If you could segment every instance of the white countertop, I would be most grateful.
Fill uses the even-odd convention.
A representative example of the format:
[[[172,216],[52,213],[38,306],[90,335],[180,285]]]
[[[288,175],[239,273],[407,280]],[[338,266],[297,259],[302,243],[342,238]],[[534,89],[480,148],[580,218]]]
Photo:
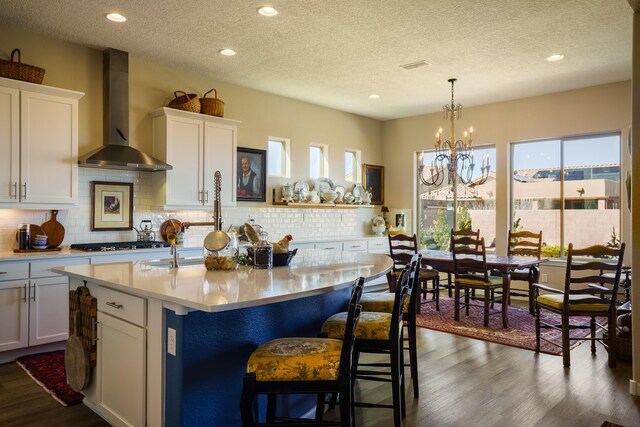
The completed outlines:
[[[147,261],[104,264],[81,265],[55,268],[56,272],[77,279],[84,280],[139,296],[160,299],[170,307],[174,304],[191,309],[216,312],[280,302],[328,292],[351,286],[356,278],[363,276],[369,281],[382,276],[393,267],[391,260],[387,255],[358,252],[338,252],[310,249],[300,249],[289,265],[266,270],[243,267],[233,271],[207,271],[203,264],[185,265],[173,270],[163,266],[151,266]]]

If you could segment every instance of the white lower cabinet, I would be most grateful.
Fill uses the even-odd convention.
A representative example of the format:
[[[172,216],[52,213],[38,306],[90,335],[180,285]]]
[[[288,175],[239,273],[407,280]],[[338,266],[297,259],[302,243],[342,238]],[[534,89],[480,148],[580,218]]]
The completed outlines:
[[[29,334],[28,345],[31,346],[66,340],[68,336],[68,320],[69,282],[67,277],[60,276],[56,277],[42,278],[30,280],[29,293]]]
[[[10,350],[26,347],[28,344],[28,280],[25,279],[0,282],[0,326],[0,352]]]
[[[113,425],[132,426],[145,426],[146,400],[145,394],[146,382],[146,330],[142,327],[127,322],[99,311],[98,316],[98,333],[96,379],[96,393],[98,400],[96,404],[102,409],[101,414],[109,422]]]

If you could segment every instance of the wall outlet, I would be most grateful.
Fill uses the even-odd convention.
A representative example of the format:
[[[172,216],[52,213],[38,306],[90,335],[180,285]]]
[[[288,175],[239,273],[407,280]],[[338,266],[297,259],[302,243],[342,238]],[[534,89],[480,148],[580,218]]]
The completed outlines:
[[[543,283],[548,283],[548,274],[544,274],[544,273],[540,275],[540,282]]]
[[[176,357],[176,330],[172,328],[168,328],[167,331],[167,352],[172,355]]]

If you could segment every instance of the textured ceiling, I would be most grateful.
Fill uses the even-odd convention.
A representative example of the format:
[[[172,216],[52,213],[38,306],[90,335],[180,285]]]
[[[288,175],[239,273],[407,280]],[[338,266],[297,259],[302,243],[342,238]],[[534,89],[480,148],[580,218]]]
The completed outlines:
[[[128,51],[134,57],[183,69],[219,80],[382,120],[416,115],[437,111],[450,99],[449,77],[456,77],[456,102],[471,106],[631,79],[632,11],[628,0],[279,0],[263,2],[252,0],[0,0],[0,23],[43,35],[100,49],[110,47]],[[125,24],[114,24],[104,18],[105,13],[118,11],[129,19]],[[274,6],[281,14],[270,18],[257,14],[257,8],[266,4]],[[399,66],[422,60],[432,65],[406,71]],[[235,57],[222,57],[217,51],[229,47],[239,52]],[[555,53],[565,54],[565,60],[548,63],[544,58]],[[380,99],[368,99],[371,93],[380,94]]]

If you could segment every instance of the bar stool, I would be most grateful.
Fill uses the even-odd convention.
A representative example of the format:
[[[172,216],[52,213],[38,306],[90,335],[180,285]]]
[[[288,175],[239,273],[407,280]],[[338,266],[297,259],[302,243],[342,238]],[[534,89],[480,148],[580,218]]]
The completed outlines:
[[[351,427],[353,422],[353,408],[351,404],[352,388],[351,372],[352,368],[352,355],[354,344],[354,331],[360,315],[361,308],[358,303],[362,293],[364,280],[361,276],[356,282],[350,299],[348,311],[346,314],[344,339],[324,338],[281,338],[270,341],[262,345],[250,355],[247,365],[247,372],[244,377],[240,406],[243,426],[263,426],[282,425],[276,417],[275,394],[316,394],[318,403],[315,420],[299,419],[307,425],[336,425],[344,427]],[[344,404],[340,406],[340,422],[325,421],[321,418],[324,411],[324,393],[337,393]],[[253,411],[253,404],[257,394],[266,394],[268,397],[266,423],[255,423]],[[289,424],[294,420],[286,419]]]
[[[413,280],[410,273],[410,268],[408,264],[400,275],[396,289],[394,303],[394,309],[392,313],[375,312],[362,312],[355,330],[355,336],[354,353],[352,369],[352,379],[359,379],[390,382],[392,386],[393,405],[378,404],[350,401],[351,405],[361,407],[372,407],[393,408],[394,427],[399,427],[406,413],[404,386],[403,352],[402,348],[403,326],[402,315],[409,288],[409,281]],[[331,338],[343,339],[348,328],[348,318],[347,313],[339,313],[327,319],[322,326],[322,333]],[[368,366],[378,366],[389,367],[390,371],[368,370],[359,369],[359,358],[361,353],[378,353],[389,354],[390,364],[369,364]],[[341,399],[340,401],[341,411],[347,403]]]
[[[414,254],[409,264],[413,280],[409,280],[409,296],[405,303],[403,314],[404,327],[406,331],[404,338],[408,345],[403,349],[409,351],[409,362],[404,365],[410,367],[414,398],[419,398],[419,387],[417,357],[417,307],[420,302],[420,292],[414,290],[413,284],[419,283],[421,275],[421,254]],[[373,292],[363,294],[360,303],[364,312],[381,312],[392,313],[395,296],[394,293],[386,292]]]

